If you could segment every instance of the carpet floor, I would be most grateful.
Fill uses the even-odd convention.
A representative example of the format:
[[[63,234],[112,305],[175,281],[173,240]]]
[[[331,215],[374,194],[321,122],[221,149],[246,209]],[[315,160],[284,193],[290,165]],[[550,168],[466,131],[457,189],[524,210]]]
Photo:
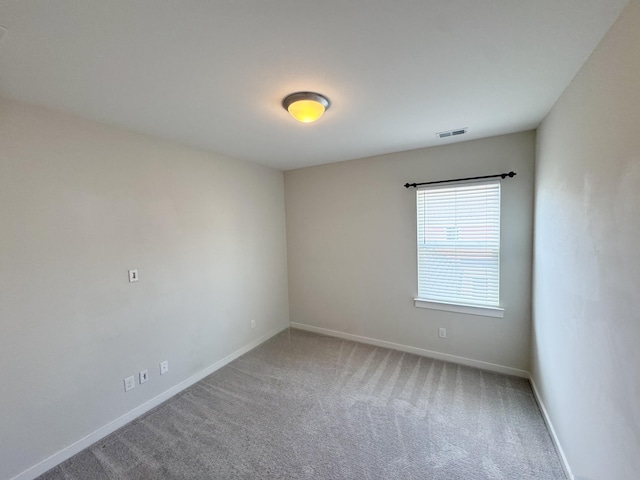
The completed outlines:
[[[165,479],[358,479],[511,480],[553,480],[566,478],[527,380],[349,341],[288,329],[38,478],[42,480]]]

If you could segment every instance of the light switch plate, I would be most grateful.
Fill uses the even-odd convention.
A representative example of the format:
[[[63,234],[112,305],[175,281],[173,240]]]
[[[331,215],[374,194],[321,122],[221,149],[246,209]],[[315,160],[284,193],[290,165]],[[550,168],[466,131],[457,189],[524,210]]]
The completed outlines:
[[[139,279],[138,274],[138,270],[136,269],[134,270],[130,270],[128,271],[129,277],[129,282],[138,282]]]

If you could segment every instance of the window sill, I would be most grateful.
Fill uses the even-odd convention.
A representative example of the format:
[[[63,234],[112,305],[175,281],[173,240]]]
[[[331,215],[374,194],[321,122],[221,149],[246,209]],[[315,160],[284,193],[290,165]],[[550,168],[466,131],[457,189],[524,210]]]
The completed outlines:
[[[436,302],[418,298],[414,298],[414,303],[415,307],[467,314],[489,317],[502,318],[504,317],[504,309],[497,307],[486,307],[444,303]]]

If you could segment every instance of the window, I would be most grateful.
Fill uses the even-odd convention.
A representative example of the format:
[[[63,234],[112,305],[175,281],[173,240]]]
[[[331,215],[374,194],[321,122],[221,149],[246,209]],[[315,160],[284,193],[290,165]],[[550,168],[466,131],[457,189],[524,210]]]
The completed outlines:
[[[499,307],[500,259],[500,181],[433,187],[417,190],[417,242],[418,264],[418,295],[416,306],[495,316],[502,316],[502,311]]]

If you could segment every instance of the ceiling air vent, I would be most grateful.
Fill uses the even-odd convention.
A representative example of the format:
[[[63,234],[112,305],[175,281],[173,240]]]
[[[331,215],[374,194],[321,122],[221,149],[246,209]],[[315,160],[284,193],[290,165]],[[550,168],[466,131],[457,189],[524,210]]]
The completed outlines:
[[[465,134],[468,130],[468,128],[462,128],[458,129],[447,131],[437,133],[436,136],[440,138],[444,138]]]

